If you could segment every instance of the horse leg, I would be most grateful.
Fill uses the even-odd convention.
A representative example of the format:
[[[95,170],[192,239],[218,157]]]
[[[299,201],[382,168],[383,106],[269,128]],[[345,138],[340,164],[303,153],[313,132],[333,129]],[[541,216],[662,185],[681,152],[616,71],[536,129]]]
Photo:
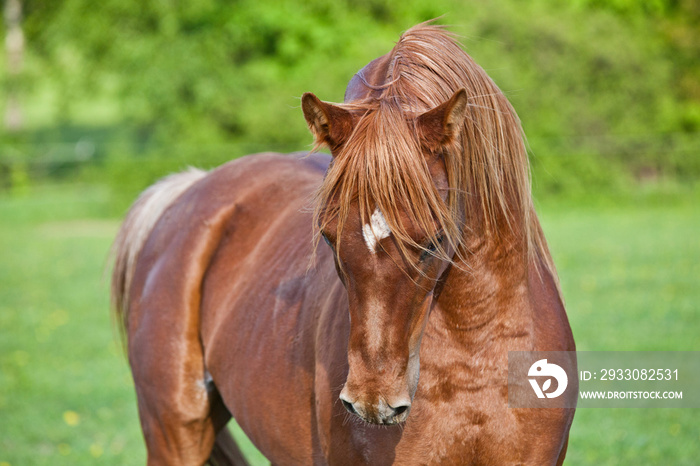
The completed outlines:
[[[563,465],[567,450],[568,446],[569,435],[567,434],[563,447],[561,451],[557,462],[557,466],[561,466]]]
[[[148,323],[159,319],[143,319],[142,327],[130,336],[129,345],[130,361],[137,394],[140,419],[147,449],[149,465],[202,465],[207,461],[215,443],[216,429],[212,418],[210,393],[206,388],[201,346],[192,347],[188,342],[176,339],[162,329],[149,328]]]
[[[223,428],[217,435],[214,447],[209,458],[209,464],[213,466],[247,466],[248,464],[244,456],[227,428]]]
[[[163,292],[159,286],[155,285],[135,303],[129,322],[129,358],[136,389],[141,423],[147,447],[149,465],[201,465],[213,460],[218,465],[230,464],[237,465],[248,464],[225,427],[231,416],[204,365],[204,356],[199,334],[198,310],[196,306],[186,306],[187,300],[175,291],[184,288],[175,286]]]
[[[209,457],[208,463],[213,466],[247,466],[248,463],[226,426],[231,417],[230,413],[224,404],[222,398],[214,386],[210,384],[209,389],[212,408],[211,412],[211,416],[215,429],[218,433],[216,436],[214,445]]]
[[[136,389],[140,417],[147,448],[149,465],[200,465],[212,460],[218,465],[247,465],[246,461],[225,427],[231,416],[204,365],[203,349],[200,342],[198,320],[185,318],[192,312],[178,312],[176,303],[164,307],[170,312],[159,312],[160,306],[150,307],[151,299],[147,294],[136,309],[130,322],[129,347],[129,358]],[[159,295],[158,303],[162,305],[176,294]]]

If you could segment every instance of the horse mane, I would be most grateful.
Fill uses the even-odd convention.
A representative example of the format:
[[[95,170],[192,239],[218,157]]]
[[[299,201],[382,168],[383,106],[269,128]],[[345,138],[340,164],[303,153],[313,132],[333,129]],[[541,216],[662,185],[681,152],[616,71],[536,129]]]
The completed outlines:
[[[553,265],[532,204],[529,165],[520,121],[509,101],[482,68],[463,51],[453,34],[430,22],[420,24],[406,31],[389,54],[386,77],[382,85],[370,85],[360,71],[358,76],[372,92],[362,99],[337,105],[360,117],[351,135],[336,155],[317,194],[316,224],[322,228],[337,217],[339,237],[351,202],[359,200],[361,220],[365,223],[375,207],[381,210],[402,252],[415,248],[426,250],[426,246],[411,236],[399,218],[397,205],[401,207],[411,223],[430,235],[442,229],[446,240],[433,253],[447,260],[446,245],[450,244],[457,251],[468,251],[467,241],[474,222],[479,225],[477,233],[499,240],[509,231],[520,239],[530,259],[538,256],[537,264],[543,264],[553,272]],[[421,151],[421,143],[415,123],[417,116],[447,101],[460,89],[465,89],[468,97],[466,117],[458,137],[443,152],[449,187],[447,202],[443,201],[431,178],[425,157],[416,157]]]

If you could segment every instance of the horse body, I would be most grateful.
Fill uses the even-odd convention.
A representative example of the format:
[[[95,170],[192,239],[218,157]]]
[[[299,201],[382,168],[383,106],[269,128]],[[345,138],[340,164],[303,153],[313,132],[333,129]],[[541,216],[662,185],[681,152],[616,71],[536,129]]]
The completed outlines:
[[[368,112],[354,112],[359,102],[379,98],[392,79],[383,79],[398,59],[394,52],[372,62],[347,87],[348,111],[304,97],[304,111],[312,131],[332,148],[333,158],[322,155],[256,155],[231,162],[211,172],[161,186],[181,185],[155,211],[144,208],[159,190],[144,195],[130,215],[118,240],[118,258],[135,249],[139,257],[115,270],[116,295],[123,296],[130,358],[150,463],[201,464],[220,449],[226,462],[242,463],[240,453],[218,433],[232,415],[272,464],[562,464],[573,409],[508,409],[507,380],[508,350],[574,350],[574,344],[546,246],[533,247],[523,228],[503,217],[490,218],[478,189],[460,212],[470,234],[449,253],[452,260],[426,259],[426,251],[412,251],[422,270],[414,271],[397,243],[403,223],[420,244],[435,236],[411,216],[411,208],[401,201],[396,216],[377,200],[376,211],[384,214],[392,235],[367,239],[368,211],[353,197],[341,227],[308,209],[315,193],[342,165],[344,146]],[[426,173],[434,186],[449,188],[453,176],[446,172],[445,157],[426,157]],[[458,93],[439,114],[438,127],[463,110]],[[158,218],[147,236],[133,225],[148,213]],[[315,247],[311,239],[318,222],[332,247]],[[420,135],[434,130],[434,118],[418,119]],[[428,97],[410,103],[419,114],[433,105]],[[506,211],[518,212],[514,198],[506,193]],[[533,211],[527,227],[542,235]],[[449,189],[441,189],[442,201],[447,202]],[[374,424],[402,424],[381,428]]]

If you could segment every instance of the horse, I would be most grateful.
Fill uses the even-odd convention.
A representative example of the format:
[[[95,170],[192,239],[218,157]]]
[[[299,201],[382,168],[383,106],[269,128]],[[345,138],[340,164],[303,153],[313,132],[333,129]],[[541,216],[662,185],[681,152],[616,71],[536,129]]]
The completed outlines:
[[[553,263],[532,202],[527,154],[519,119],[506,97],[445,28],[425,22],[406,31],[390,52],[370,62],[350,80],[343,103],[328,103],[307,92],[301,99],[302,112],[316,143],[310,153],[258,154],[237,159],[208,172],[194,169],[170,176],[147,189],[132,206],[115,240],[112,298],[124,332],[149,464],[247,464],[225,426],[232,417],[271,464],[383,465],[388,464],[563,464],[574,410],[508,408],[508,351],[573,351],[575,347]]]

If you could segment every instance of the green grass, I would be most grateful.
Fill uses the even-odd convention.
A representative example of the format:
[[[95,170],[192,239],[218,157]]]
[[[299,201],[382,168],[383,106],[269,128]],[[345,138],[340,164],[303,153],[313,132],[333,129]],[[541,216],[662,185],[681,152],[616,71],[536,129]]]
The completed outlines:
[[[100,218],[99,207],[107,192],[92,187],[73,190],[55,189],[16,199],[1,199],[0,204],[0,359],[0,460],[12,465],[35,464],[92,464],[98,460],[107,464],[133,464],[141,462],[143,456],[134,396],[129,387],[130,375],[110,323],[107,289],[103,276],[106,253],[117,226],[117,221]]]
[[[33,190],[21,196],[0,195],[0,465],[144,464],[145,452],[139,428],[135,399],[129,370],[109,318],[107,280],[102,276],[108,249],[119,222],[108,216],[109,193],[106,189],[88,186],[57,186]],[[697,311],[700,300],[700,216],[689,200],[658,202],[648,205],[642,199],[619,206],[590,207],[580,203],[549,203],[540,208],[543,224],[559,269],[570,318],[579,350],[700,350],[700,318]],[[569,449],[567,465],[696,464],[700,453],[700,427],[697,410],[647,409],[581,409],[576,413]],[[254,456],[254,464],[265,464],[264,459]],[[248,444],[245,450],[253,456],[255,450]]]
[[[700,213],[697,202],[689,199],[664,204],[644,202],[643,198],[636,203],[625,202],[619,207],[598,208],[557,206],[550,210],[543,209],[542,222],[559,271],[569,318],[579,350],[602,351],[700,351],[700,286]],[[696,465],[700,454],[700,425],[696,419],[700,411],[695,409],[578,409],[572,428],[567,465]]]

